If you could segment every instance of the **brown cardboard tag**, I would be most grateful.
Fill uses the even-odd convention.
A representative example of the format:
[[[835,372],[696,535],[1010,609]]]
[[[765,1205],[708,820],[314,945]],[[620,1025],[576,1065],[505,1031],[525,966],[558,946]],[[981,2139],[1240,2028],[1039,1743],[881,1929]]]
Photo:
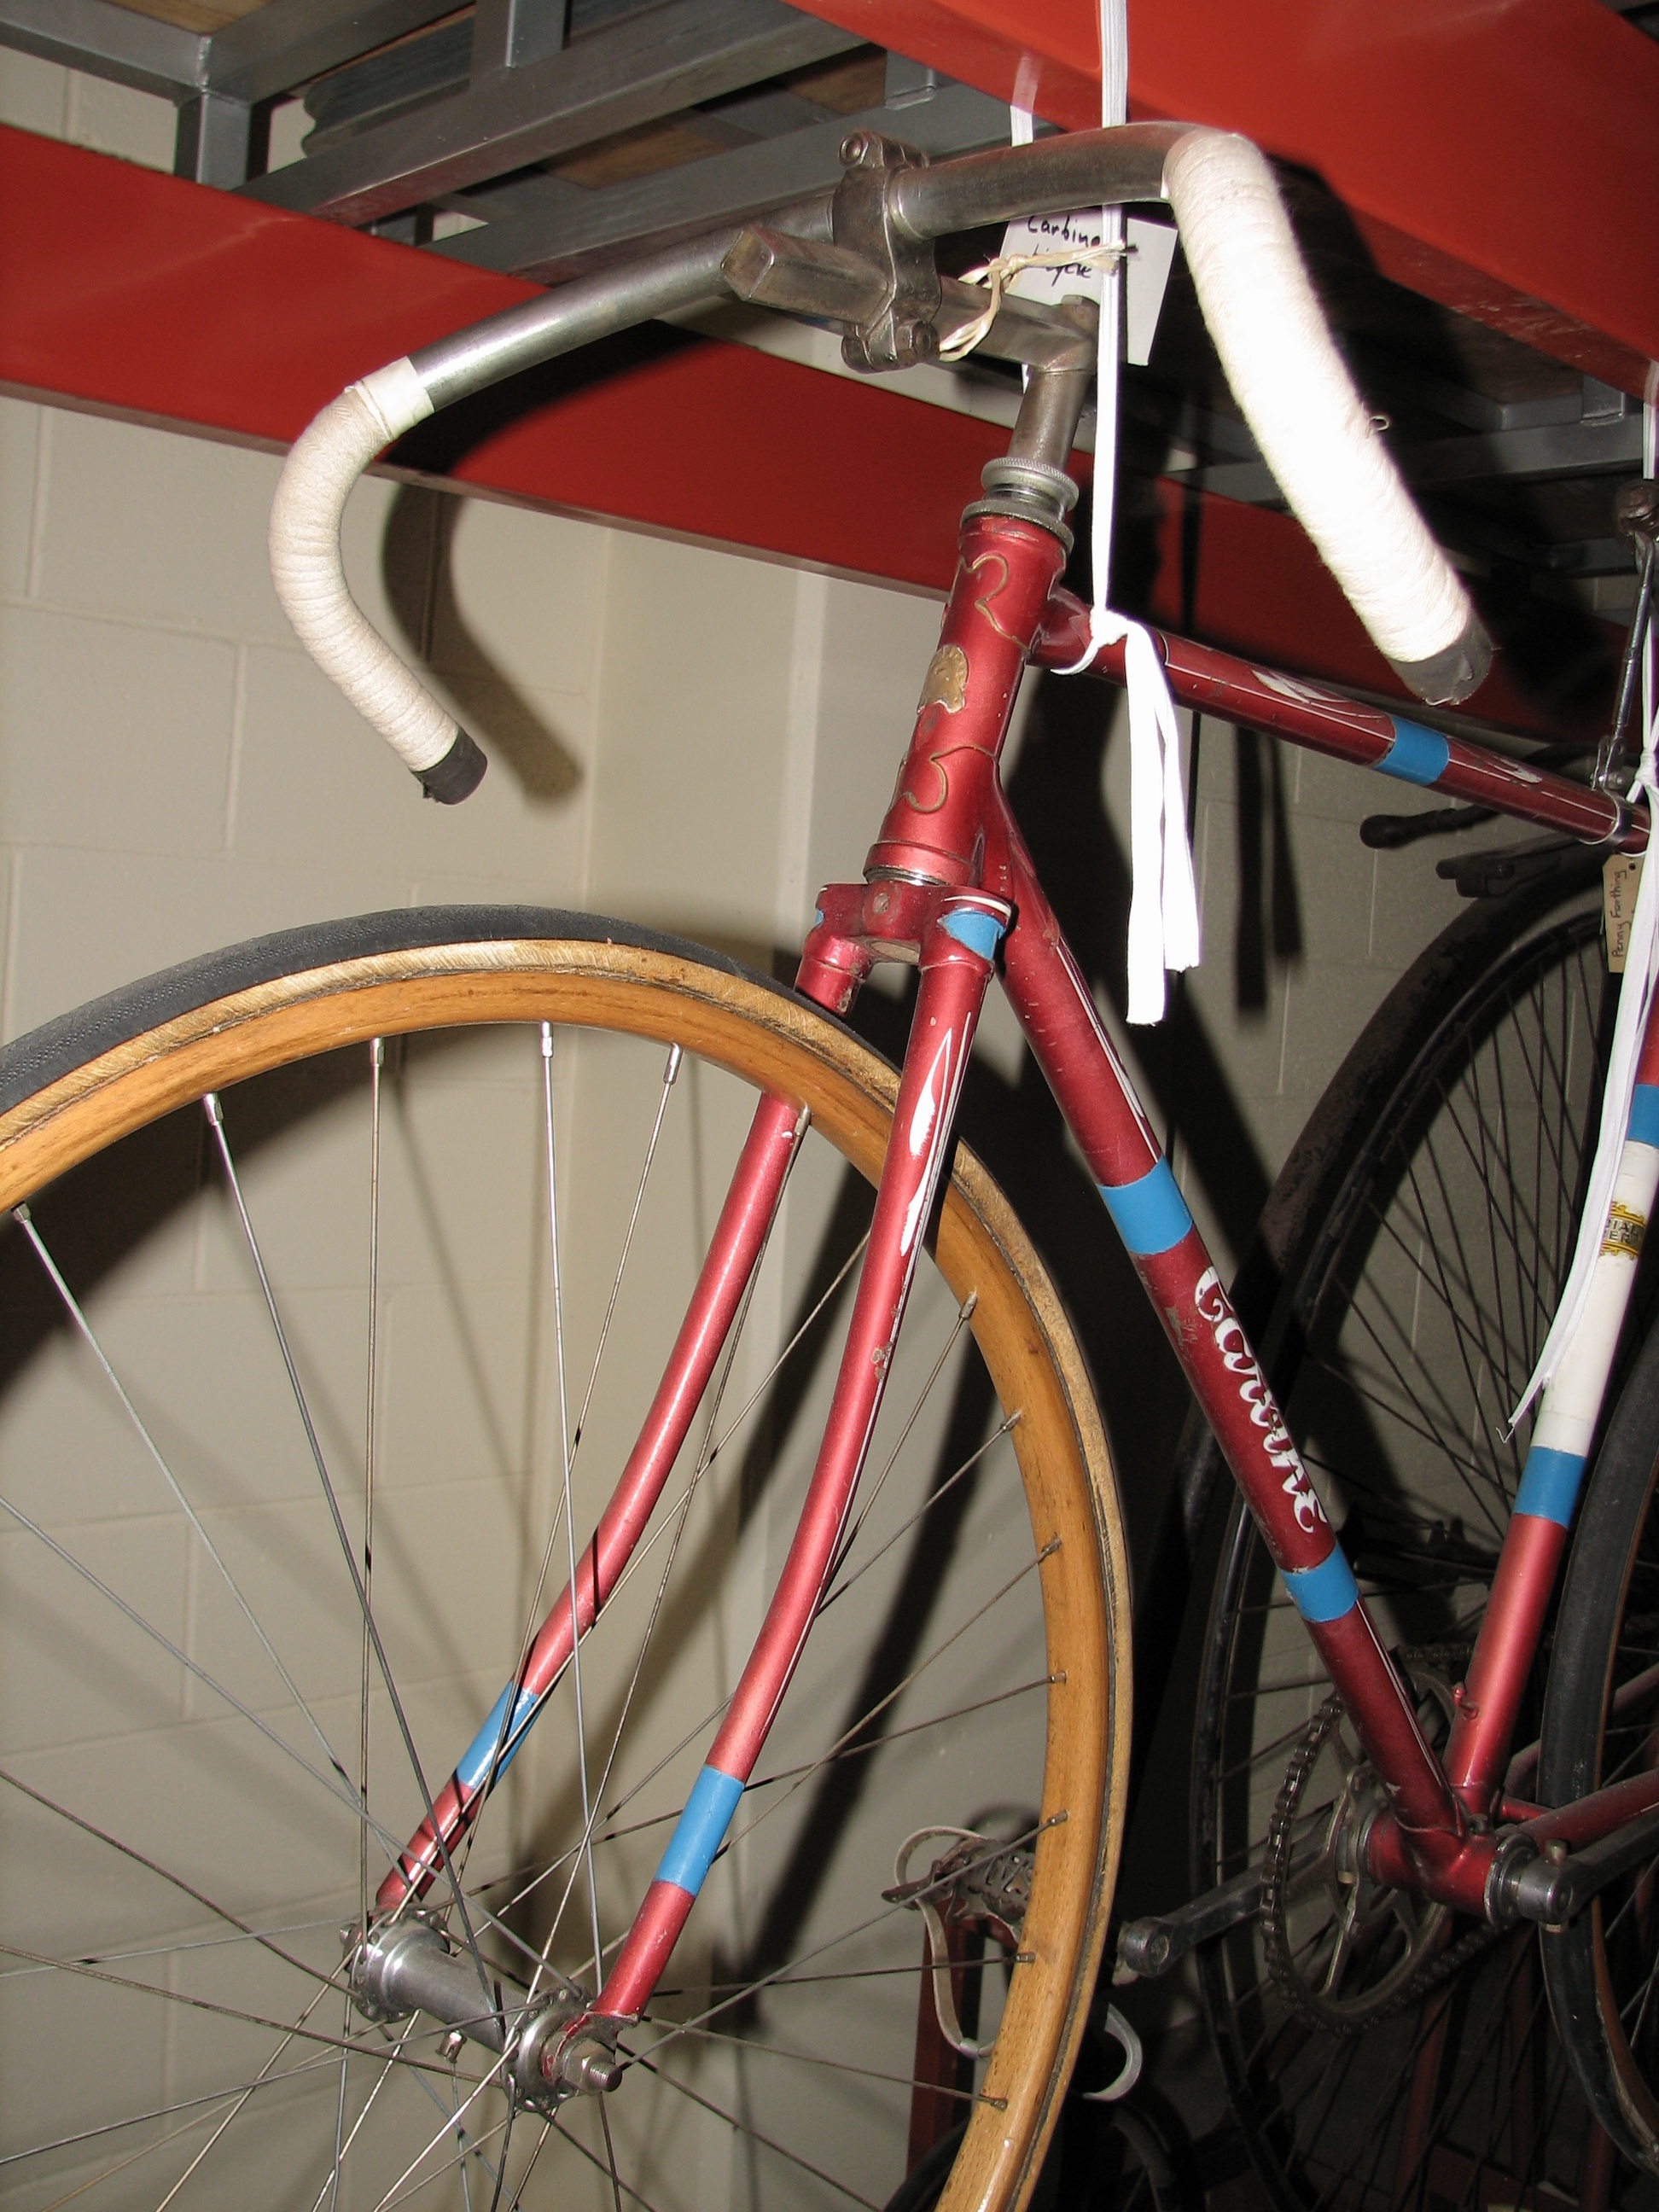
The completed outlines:
[[[1643,863],[1642,858],[1614,854],[1604,864],[1604,928],[1609,972],[1623,974]]]

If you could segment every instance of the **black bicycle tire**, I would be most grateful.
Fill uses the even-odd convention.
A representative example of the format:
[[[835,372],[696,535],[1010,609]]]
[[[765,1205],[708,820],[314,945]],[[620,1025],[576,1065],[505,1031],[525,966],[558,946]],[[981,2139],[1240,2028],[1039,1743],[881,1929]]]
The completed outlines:
[[[1578,902],[1598,870],[1595,856],[1574,856],[1541,896],[1535,885],[1461,917],[1429,949],[1385,1002],[1350,1055],[1288,1161],[1242,1279],[1245,1296],[1254,1298],[1262,1363],[1281,1401],[1291,1397],[1303,1361],[1308,1328],[1340,1245],[1344,1220],[1362,1200],[1368,1171],[1422,1073],[1458,1025],[1473,1024],[1515,963],[1529,960],[1551,930],[1550,917]],[[1215,1881],[1218,1838],[1212,1777],[1218,1759],[1231,1625],[1254,1556],[1255,1536],[1241,1500],[1234,1498],[1211,1597],[1194,1735],[1190,1832],[1195,1893]],[[1304,2212],[1308,2202],[1284,2166],[1268,2116],[1239,2068],[1219,1944],[1197,1954],[1200,1995],[1227,2093],[1258,2173],[1275,2203],[1291,2212]],[[1198,1474],[1199,1494],[1189,1507],[1189,1526],[1205,1504],[1202,1465],[1189,1453],[1185,1472]],[[1577,925],[1587,936],[1595,925],[1587,912]]]
[[[1537,1796],[1545,1806],[1568,1805],[1601,1784],[1605,1723],[1639,1552],[1652,1541],[1651,1516],[1659,1480],[1659,1331],[1652,1331],[1626,1382],[1593,1468],[1578,1518],[1562,1592],[1540,1741]],[[1540,1935],[1546,1982],[1557,2027],[1592,2112],[1625,2155],[1650,2172],[1659,2173],[1659,2102],[1620,2027],[1615,2040],[1607,2029],[1607,2002],[1614,1995],[1606,1947],[1607,1908],[1627,1891],[1625,1884],[1561,1929]]]

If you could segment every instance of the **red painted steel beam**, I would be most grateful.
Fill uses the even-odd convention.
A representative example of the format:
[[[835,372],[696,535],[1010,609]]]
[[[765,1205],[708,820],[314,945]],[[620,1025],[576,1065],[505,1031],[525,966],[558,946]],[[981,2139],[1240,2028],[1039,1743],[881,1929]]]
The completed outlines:
[[[0,128],[0,203],[28,215],[0,230],[0,386],[18,392],[283,450],[327,399],[369,368],[536,293],[538,288],[9,129]],[[624,521],[942,592],[950,585],[957,519],[983,465],[1006,441],[995,426],[744,349],[653,331],[619,369],[558,364],[557,398],[495,424],[487,406],[471,417],[472,443],[459,453],[446,444],[450,416],[403,449],[454,483],[523,501]]]
[[[1382,272],[1637,394],[1659,347],[1659,47],[1596,0],[1486,0],[1474,7],[1435,0],[1130,0],[1131,114],[1220,125],[1254,137],[1274,157],[1316,173],[1344,205]],[[1097,0],[794,0],[812,12],[1003,98],[1014,97],[1066,129],[1099,123]]]
[[[405,351],[532,294],[536,288],[30,135],[0,127],[0,202],[29,215],[0,231],[0,388],[281,451],[343,384]],[[398,449],[405,468],[489,495],[686,537],[943,593],[953,573],[959,511],[1005,434],[972,418],[752,351],[655,330],[617,356],[556,365],[538,390],[441,416]],[[1285,516],[1163,485],[1161,513],[1132,565],[1150,578],[1146,610],[1158,622],[1279,665],[1393,693],[1398,689],[1299,528]],[[1501,662],[1478,706],[1516,729],[1560,729],[1563,714]]]

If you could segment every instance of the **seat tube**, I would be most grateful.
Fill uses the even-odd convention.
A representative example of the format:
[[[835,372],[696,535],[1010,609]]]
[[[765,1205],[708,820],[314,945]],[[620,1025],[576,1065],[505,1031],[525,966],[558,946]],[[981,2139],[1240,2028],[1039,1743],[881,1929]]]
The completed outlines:
[[[943,894],[920,944],[920,989],[866,1255],[823,1437],[801,1516],[758,1638],[654,1878],[590,2015],[600,2022],[633,2021],[643,2011],[726,1831],[796,1665],[821,1599],[870,1444],[908,1296],[951,1146],[954,1117],[976,1024],[1011,909],[989,894]]]
[[[1659,1000],[1654,1001],[1638,1051],[1636,1080],[1620,1161],[1584,1310],[1539,1407],[1511,1516],[1465,1682],[1459,1685],[1445,1763],[1455,1789],[1471,1812],[1485,1815],[1496,1800],[1607,1391],[1659,1181]]]

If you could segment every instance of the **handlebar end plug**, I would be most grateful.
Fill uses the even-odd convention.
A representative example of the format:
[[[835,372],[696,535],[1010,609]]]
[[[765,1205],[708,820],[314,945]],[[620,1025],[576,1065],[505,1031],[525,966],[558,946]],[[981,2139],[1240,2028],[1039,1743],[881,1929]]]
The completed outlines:
[[[1417,697],[1431,704],[1452,704],[1462,701],[1480,686],[1490,669],[1493,647],[1478,617],[1472,616],[1453,643],[1424,659],[1409,661],[1390,659],[1391,668]]]
[[[456,805],[470,796],[481,781],[488,766],[487,757],[465,730],[458,728],[453,744],[437,763],[414,772],[426,798],[444,805]]]

